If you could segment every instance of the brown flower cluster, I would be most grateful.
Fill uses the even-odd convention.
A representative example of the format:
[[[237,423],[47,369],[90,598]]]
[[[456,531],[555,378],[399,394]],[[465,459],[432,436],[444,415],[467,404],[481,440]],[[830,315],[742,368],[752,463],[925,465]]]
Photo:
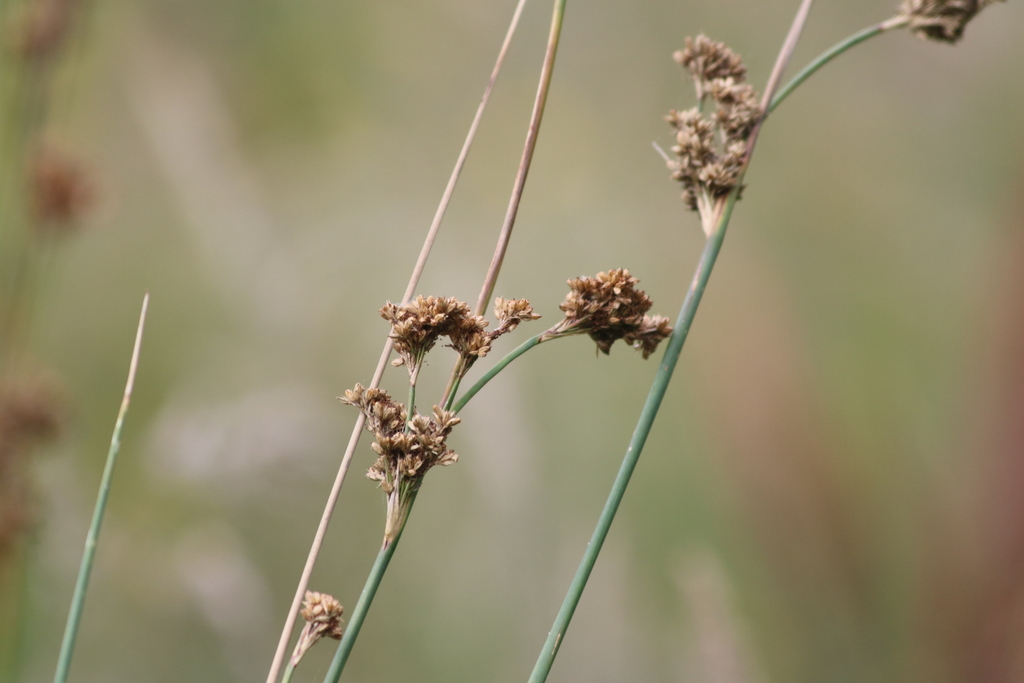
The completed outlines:
[[[346,392],[341,402],[358,407],[366,417],[366,428],[376,436],[372,448],[379,456],[367,473],[368,478],[378,481],[387,498],[386,542],[392,541],[403,526],[411,502],[427,471],[432,467],[449,465],[458,461],[458,455],[447,447],[446,440],[452,429],[461,420],[453,413],[434,405],[432,418],[416,413],[408,421],[406,408],[380,389],[367,389],[358,384]]]
[[[343,620],[344,608],[337,599],[328,594],[311,591],[306,591],[302,610],[299,612],[306,622],[290,661],[293,666],[297,665],[306,652],[317,642],[325,636],[340,641],[344,632]]]
[[[1001,0],[904,0],[900,8],[898,16],[908,19],[910,28],[921,38],[953,43],[959,41],[963,34],[965,26],[979,12],[988,5]]]
[[[486,356],[496,338],[514,329],[521,322],[538,318],[527,300],[496,299],[495,310],[500,326],[491,333],[485,332],[488,322],[481,316],[473,315],[468,304],[452,297],[420,296],[404,306],[387,303],[380,311],[381,316],[391,323],[395,350],[401,356],[394,364],[408,366],[411,381],[415,382],[416,376],[425,355],[441,337],[448,337],[451,347],[463,357],[462,372],[463,376],[476,360]]]
[[[559,308],[566,313],[564,319],[545,333],[541,341],[568,335],[586,333],[595,341],[599,350],[607,354],[615,341],[621,339],[640,350],[645,360],[655,351],[659,343],[673,332],[666,317],[645,315],[653,303],[644,291],[635,288],[639,281],[625,269],[615,269],[608,272],[600,272],[595,276],[568,280],[570,292]]]
[[[716,110],[710,118],[698,107],[683,111],[672,110],[665,119],[676,131],[676,143],[672,148],[674,157],[667,162],[673,178],[682,184],[684,199],[691,210],[700,211],[703,217],[711,215],[715,202],[730,193],[738,183],[745,159],[748,137],[762,114],[762,108],[754,88],[745,82],[746,68],[739,57],[723,44],[701,35],[694,39],[687,38],[685,49],[674,54],[675,60],[691,72],[701,104],[707,95],[716,103]]]
[[[716,42],[701,33],[696,39],[686,38],[686,48],[673,54],[674,60],[691,72],[695,80],[699,99],[703,95],[712,82],[719,79],[732,79],[741,82],[746,78],[747,70],[740,57],[722,43]]]

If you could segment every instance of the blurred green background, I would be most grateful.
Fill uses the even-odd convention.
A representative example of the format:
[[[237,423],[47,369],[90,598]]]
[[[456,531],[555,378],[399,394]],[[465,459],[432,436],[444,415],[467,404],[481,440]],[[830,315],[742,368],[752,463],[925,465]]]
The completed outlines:
[[[70,413],[63,435],[32,458],[36,523],[30,544],[3,560],[28,563],[24,608],[16,618],[22,632],[19,682],[50,681],[93,499],[121,393],[143,291],[153,296],[137,388],[72,672],[73,681],[261,681],[356,413],[334,397],[370,377],[387,329],[375,311],[401,293],[493,63],[515,3],[450,0],[345,3],[322,0],[89,1],[52,81],[49,133],[78,152],[93,170],[97,201],[81,230],[60,243],[47,261],[31,341],[33,357],[60,379]],[[881,37],[840,58],[786,101],[764,130],[745,193],[659,419],[550,680],[743,683],[1024,680],[1024,152],[1023,7],[1015,1],[982,12],[956,47],[923,42],[902,31]],[[524,681],[596,521],[657,366],[622,346],[599,358],[588,339],[541,346],[516,363],[471,404],[451,441],[462,460],[430,476],[346,672],[347,681]],[[655,301],[653,312],[675,317],[704,242],[698,219],[686,211],[650,141],[672,145],[664,113],[692,105],[692,92],[670,55],[703,30],[742,53],[760,89],[798,3],[773,0],[569,3],[547,115],[497,295],[529,299],[544,317],[495,350],[502,353],[559,318],[566,278],[627,266]],[[419,291],[475,301],[512,188],[547,33],[550,4],[530,2]],[[383,496],[361,475],[373,456],[363,440],[311,586],[353,607],[383,533]],[[890,1],[818,2],[793,62],[799,66],[842,37],[894,13]],[[453,358],[442,348],[430,356],[422,400],[439,392]],[[293,681],[321,681],[334,647],[321,643],[299,668]],[[10,113],[18,62],[7,54],[2,77]],[[397,369],[384,382],[400,394],[406,371]],[[7,2],[6,27],[15,27],[20,3]],[[7,673],[15,638],[3,646]]]

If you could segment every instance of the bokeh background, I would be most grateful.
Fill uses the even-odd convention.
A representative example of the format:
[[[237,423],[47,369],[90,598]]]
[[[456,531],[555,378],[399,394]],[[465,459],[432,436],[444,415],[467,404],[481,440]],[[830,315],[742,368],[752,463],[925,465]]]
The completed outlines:
[[[50,72],[46,136],[74,152],[90,170],[94,201],[78,229],[50,249],[39,279],[29,345],[33,364],[61,387],[66,417],[59,437],[31,453],[31,530],[5,555],[2,680],[49,681],[124,377],[142,294],[153,296],[139,377],[72,673],[75,681],[261,681],[356,413],[334,397],[369,378],[388,328],[375,311],[401,293],[493,63],[515,3],[448,0],[349,3],[324,0],[107,0],[79,5],[73,37]],[[719,263],[646,451],[550,680],[766,683],[826,681],[1020,681],[1024,673],[1024,113],[1024,6],[1012,1],[985,10],[956,47],[923,42],[904,32],[883,36],[840,58],[788,100],[766,127]],[[468,407],[452,441],[462,460],[430,476],[346,672],[350,681],[523,681],[528,674],[596,520],[657,366],[622,346],[599,358],[589,340],[573,339],[537,348],[512,366]],[[558,319],[566,278],[624,266],[640,277],[658,312],[674,318],[704,243],[697,219],[686,211],[651,143],[672,144],[663,113],[692,104],[692,92],[670,54],[701,30],[741,52],[761,87],[798,3],[778,0],[570,3],[544,127],[497,295],[530,298],[548,326]],[[527,10],[419,291],[475,301],[512,186],[546,38],[550,5],[533,0]],[[383,533],[383,497],[361,474],[373,456],[363,440],[311,586],[354,605]],[[842,37],[894,13],[887,0],[818,3],[793,62],[797,67]],[[20,63],[9,49],[0,74],[8,122],[16,111]],[[421,398],[438,392],[453,360],[444,348],[431,354]],[[334,647],[319,645],[293,680],[321,681]],[[2,12],[8,41],[27,2],[9,1]],[[400,390],[406,371],[395,370],[384,384]]]

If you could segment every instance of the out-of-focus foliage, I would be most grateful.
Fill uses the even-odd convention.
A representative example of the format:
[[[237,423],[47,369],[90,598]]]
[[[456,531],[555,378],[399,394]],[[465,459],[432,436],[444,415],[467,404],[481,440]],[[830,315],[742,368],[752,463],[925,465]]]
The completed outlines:
[[[985,10],[956,47],[922,42],[904,31],[883,36],[842,57],[802,87],[767,124],[718,267],[620,517],[565,643],[552,681],[1014,681],[1022,677],[1024,424],[1024,245],[1021,4],[1011,1]],[[261,681],[354,417],[334,397],[368,379],[388,327],[375,312],[400,295],[500,45],[514,3],[238,0],[90,1],[53,80],[49,128],[87,159],[96,176],[94,213],[47,261],[30,348],[63,381],[70,412],[64,436],[32,460],[37,525],[29,551],[21,682],[50,678],[91,505],[124,380],[139,303],[147,288],[153,297],[138,383],[72,674],[79,682]],[[431,473],[348,667],[352,681],[522,681],[531,667],[617,468],[655,367],[622,347],[602,357],[582,338],[539,347],[502,374],[466,409],[453,441],[460,463]],[[693,103],[672,52],[700,30],[740,52],[761,87],[797,2],[660,1],[570,4],[547,116],[497,295],[531,300],[544,325],[557,321],[567,278],[627,266],[663,313],[678,308],[703,243],[702,231],[649,143],[672,144],[664,113]],[[539,69],[550,7],[530,4],[419,291],[474,301],[505,211]],[[363,444],[311,586],[353,606],[384,531],[382,495],[361,474],[374,458]],[[815,9],[793,65],[897,9],[885,0],[823,4]],[[439,350],[424,369],[420,396],[439,394],[451,366]],[[320,681],[332,648],[322,643],[307,656],[294,681]],[[17,93],[9,55],[0,74],[6,110]],[[398,368],[384,384],[399,393],[407,371]],[[19,7],[3,7],[8,29]]]

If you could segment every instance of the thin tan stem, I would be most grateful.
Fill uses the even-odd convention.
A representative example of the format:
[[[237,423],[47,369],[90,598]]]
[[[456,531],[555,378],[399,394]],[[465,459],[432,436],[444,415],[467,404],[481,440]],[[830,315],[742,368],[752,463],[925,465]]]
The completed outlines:
[[[546,53],[543,64],[535,102],[529,125],[522,158],[518,170],[509,204],[492,260],[486,275],[476,307],[476,315],[482,315],[487,307],[499,274],[511,235],[524,189],[527,176],[532,160],[547,99],[560,36],[564,6],[564,0],[556,0]]]
[[[750,159],[762,126],[768,115],[770,103],[781,83],[784,72],[788,65],[804,27],[814,0],[803,0],[794,19],[789,32],[778,56],[765,88],[762,99],[762,105],[763,113],[749,136],[745,164],[749,165]]]
[[[266,683],[275,683],[280,675],[294,626],[329,524],[364,426],[365,416],[359,413],[314,538],[284,625]],[[403,304],[408,303],[416,289],[456,184],[461,173],[498,75],[504,62],[513,36],[516,30],[526,0],[519,0],[516,7],[493,70],[427,235],[403,296]],[[390,337],[385,344],[370,384],[371,389],[378,386],[391,354],[393,343]]]
[[[548,41],[533,109],[530,120],[523,152],[506,213],[491,262],[485,277],[475,309],[475,315],[483,315],[487,308],[503,263],[517,215],[536,144],[549,90],[560,37],[565,6],[565,0],[555,0]],[[455,384],[464,370],[464,359],[460,357],[454,367],[440,405],[445,405],[454,390]]]
[[[738,184],[742,185],[745,174],[749,166],[752,155],[762,127],[769,113],[769,108],[775,93],[780,86],[784,72],[788,65],[804,27],[814,0],[803,0],[797,12],[785,41],[782,46],[764,91],[762,99],[762,114],[752,130],[748,140],[746,153]],[[715,225],[719,222],[729,200],[728,196],[720,199],[716,204],[714,218]]]

